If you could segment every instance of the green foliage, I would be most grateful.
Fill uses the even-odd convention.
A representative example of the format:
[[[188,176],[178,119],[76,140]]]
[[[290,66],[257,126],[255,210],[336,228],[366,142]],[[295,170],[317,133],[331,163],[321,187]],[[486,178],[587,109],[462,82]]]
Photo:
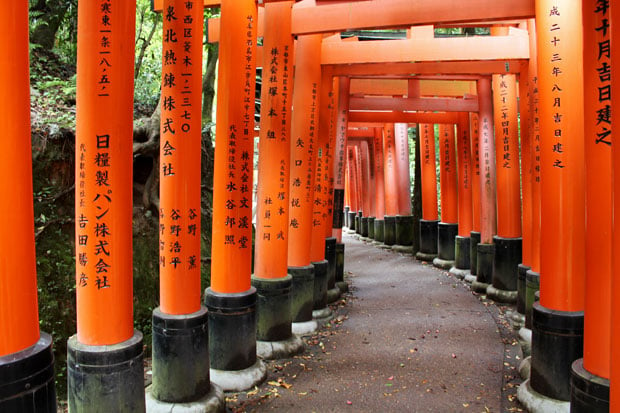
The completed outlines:
[[[60,400],[66,399],[66,344],[69,337],[76,333],[75,272],[75,224],[74,219],[76,78],[77,0],[30,0],[31,42],[30,55],[34,206],[40,321],[41,329],[53,335],[57,392]],[[134,327],[143,332],[147,356],[150,355],[152,310],[159,305],[158,220],[151,210],[142,211],[134,199],[133,249]],[[159,101],[162,57],[161,16],[150,11],[150,0],[137,0],[136,61],[140,60],[140,68],[135,79],[135,117],[150,116]],[[202,271],[201,279],[203,290],[210,285],[210,262],[211,242],[213,147],[211,136],[207,129],[203,135],[202,160],[202,226],[201,237]],[[142,185],[134,185],[134,194],[138,194]],[[142,167],[136,162],[135,168]]]
[[[54,349],[57,393],[62,396],[66,391],[66,344],[68,337],[76,332],[75,292],[75,271],[73,225],[74,208],[73,203],[73,159],[74,147],[72,134],[58,134],[53,136],[45,135],[33,135],[33,158],[34,220],[35,227],[40,327],[44,331],[52,335],[54,340]]]
[[[136,20],[137,26],[135,42],[136,48],[136,70],[134,94],[134,99],[136,104],[145,106],[152,112],[158,103],[160,90],[162,61],[162,32],[161,27],[162,15],[151,11],[151,0],[138,0],[136,8]]]
[[[146,350],[145,356],[150,357],[152,334],[151,322],[153,309],[159,305],[158,241],[158,225],[149,210],[143,215],[134,215],[133,242],[133,266],[134,310],[134,327],[143,333]]]

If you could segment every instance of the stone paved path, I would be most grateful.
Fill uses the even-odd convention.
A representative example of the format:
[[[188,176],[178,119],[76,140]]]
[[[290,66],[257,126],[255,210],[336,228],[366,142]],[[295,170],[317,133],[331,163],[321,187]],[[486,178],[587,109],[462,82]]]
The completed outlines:
[[[383,250],[346,235],[345,273],[349,278],[352,292],[346,297],[346,305],[340,305],[336,310],[337,319],[318,335],[307,338],[308,348],[306,353],[291,359],[270,363],[269,381],[253,392],[229,395],[229,411],[335,412],[493,412],[521,410],[513,399],[516,378],[513,367],[518,360],[513,334],[504,323],[501,308],[473,294],[464,283],[428,265],[417,262],[411,256]]]

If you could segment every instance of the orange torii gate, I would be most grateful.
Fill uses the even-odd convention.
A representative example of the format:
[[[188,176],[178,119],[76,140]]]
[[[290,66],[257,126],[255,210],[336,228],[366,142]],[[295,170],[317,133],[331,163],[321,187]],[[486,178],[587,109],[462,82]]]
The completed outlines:
[[[513,189],[505,198],[498,189],[501,201],[513,198],[508,207],[498,202],[499,217],[495,218],[494,167],[487,162],[494,158],[489,74],[520,74],[521,119],[523,127],[523,235],[525,243],[520,274],[535,283],[542,272],[540,301],[529,318],[534,331],[531,382],[525,382],[519,395],[525,400],[535,392],[567,402],[572,360],[580,355],[583,333],[583,311],[586,308],[584,360],[572,364],[573,385],[590,399],[574,399],[575,407],[588,412],[597,397],[605,403],[606,377],[620,377],[616,354],[610,354],[609,336],[618,342],[617,329],[611,329],[610,312],[620,314],[609,290],[617,290],[610,273],[620,245],[610,227],[612,221],[610,175],[620,162],[620,153],[611,147],[608,104],[611,108],[611,31],[617,29],[606,25],[611,14],[620,19],[620,12],[592,0],[583,0],[583,17],[580,3],[537,1],[540,60],[540,114],[536,102],[536,62],[520,30],[511,35],[484,39],[435,39],[428,35],[429,27],[410,30],[414,38],[380,43],[381,51],[371,56],[369,42],[322,41],[323,76],[336,78],[342,94],[334,123],[344,132],[326,139],[336,150],[332,156],[325,145],[325,162],[335,165],[333,173],[340,181],[324,195],[315,190],[309,197],[316,202],[333,202],[333,231],[321,229],[309,239],[312,245],[310,260],[322,263],[323,236],[334,234],[340,240],[342,197],[348,122],[465,124],[462,113],[418,114],[411,110],[454,110],[481,113],[478,127],[471,113],[474,179],[478,178],[478,197],[474,184],[470,236],[480,235],[476,261],[479,286],[491,283],[496,287],[495,271],[489,271],[491,237],[497,223],[498,235],[518,239],[516,212],[508,218],[513,221],[505,233],[502,211],[515,207],[514,174],[505,181],[498,177],[498,184]],[[130,77],[119,72],[130,67],[130,50],[119,51],[118,45],[131,38],[131,24],[114,26],[109,69],[116,84],[101,86],[94,62],[99,51],[94,45],[102,11],[80,2],[80,21],[87,30],[79,30],[82,63],[78,83],[80,104],[76,156],[76,284],[78,294],[78,334],[69,342],[69,390],[72,409],[79,409],[75,396],[76,383],[93,379],[80,370],[82,358],[97,358],[92,346],[120,347],[122,354],[111,354],[125,370],[115,371],[115,393],[141,411],[138,366],[142,355],[141,333],[132,330],[131,307],[130,191],[125,178],[131,175],[129,139],[111,139],[129,132]],[[261,10],[257,15],[254,1],[239,0],[223,2],[222,28],[231,35],[222,45],[220,86],[228,88],[230,98],[220,95],[216,180],[214,187],[215,212],[212,289],[206,293],[212,331],[218,346],[215,369],[243,370],[254,360],[254,294],[250,285],[248,252],[231,248],[246,249],[248,239],[247,200],[241,185],[252,183],[247,176],[239,182],[231,167],[236,152],[247,171],[253,118],[253,59],[260,54],[253,45],[257,29],[268,36],[269,30],[260,27],[270,14]],[[290,34],[307,38],[352,28],[408,27],[430,23],[455,24],[482,20],[520,19],[534,16],[534,1],[480,0],[473,6],[446,9],[445,4],[431,0],[369,0],[364,2],[290,2]],[[476,96],[414,93],[409,79],[422,73],[480,74]],[[187,276],[188,288],[170,285],[170,274],[162,273],[162,310],[171,315],[187,315],[197,307],[192,283],[196,277]],[[26,332],[0,340],[0,367],[4,367],[2,357],[21,350],[38,336],[32,286],[33,274],[26,279]],[[379,171],[377,160],[372,170],[367,164],[364,176],[356,176],[356,208],[380,215],[379,196],[363,198],[371,171]],[[169,139],[175,117],[170,105],[162,104],[162,160],[171,149],[187,150]],[[161,263],[173,263],[174,268],[192,255],[175,255],[183,250],[169,234],[161,238],[164,244]],[[407,79],[406,91],[395,98],[385,91],[402,90],[402,85],[373,83],[371,79],[358,89],[355,76],[395,76]],[[22,104],[14,117],[22,120],[26,115],[24,50],[14,53],[20,58],[21,88],[13,96]],[[495,123],[497,134],[509,149],[495,147],[502,159],[514,160],[515,134],[506,133]],[[162,181],[162,216],[180,200],[169,194],[175,190]],[[114,196],[115,225],[107,227],[101,202]],[[325,165],[315,168],[311,159],[304,170],[312,191],[314,175],[322,180]],[[132,22],[132,2],[115,9],[112,17]],[[382,138],[381,131],[375,128],[372,140],[360,145],[362,155],[369,146],[374,155]],[[109,410],[117,410],[111,401],[95,394],[87,402]],[[10,158],[0,167],[14,166],[20,172],[28,164],[22,144],[18,165]],[[241,346],[245,361],[220,362]],[[183,216],[173,215],[161,217],[164,232]],[[585,57],[586,106],[582,104],[583,90],[580,68]],[[172,162],[162,163],[162,178],[170,177],[175,169]],[[286,273],[257,272],[267,278],[287,278]],[[114,330],[97,321],[105,310]],[[0,317],[15,317],[2,300]],[[532,113],[527,114],[525,93],[528,81]],[[594,249],[604,236],[613,248]],[[154,8],[167,9],[168,0],[154,0]],[[585,268],[585,259],[602,258],[591,268]],[[612,410],[620,394],[612,385]],[[584,27],[586,47],[583,51],[579,28]],[[220,6],[220,0],[203,0],[206,6]],[[95,367],[103,371],[111,366],[98,360]],[[242,89],[234,77],[247,79]],[[242,149],[231,152],[231,140]],[[583,195],[588,199],[587,223]],[[326,216],[325,209],[309,209]],[[5,73],[10,80],[20,73]],[[327,88],[320,88],[320,103]],[[583,140],[584,106],[586,141]],[[26,251],[33,247],[22,239]],[[110,185],[110,192],[96,192]],[[97,240],[97,249],[92,249],[92,241]],[[474,130],[481,130],[478,142]],[[25,21],[24,8],[19,16]]]
[[[612,322],[611,313],[613,272],[612,261],[612,235],[613,229],[612,202],[612,144],[618,144],[612,135],[611,100],[612,74],[603,68],[611,66],[611,52],[605,47],[612,39],[611,31],[605,28],[609,21],[610,14],[598,1],[584,0],[583,5],[584,121],[586,222],[585,245],[586,265],[585,282],[583,358],[573,361],[571,368],[571,409],[578,411],[593,410],[591,406],[600,406],[601,410],[609,410],[609,384],[612,352],[616,351],[612,345],[611,336],[612,328],[618,329]],[[586,397],[576,396],[583,393]]]
[[[0,153],[0,189],[4,195],[0,199],[0,324],[3,330],[0,336],[0,411],[13,412],[56,412],[56,398],[52,336],[39,330],[39,323],[34,225],[31,140],[28,11],[28,2],[12,2],[6,4],[0,18],[0,52],[11,59],[10,64],[0,64],[0,117],[3,127],[3,149]]]
[[[122,2],[109,9],[94,2],[80,2],[78,6],[78,63],[76,109],[76,182],[75,186],[76,288],[77,333],[68,340],[68,408],[73,411],[86,411],[92,406],[105,411],[131,410],[144,411],[145,405],[142,358],[143,354],[143,335],[133,327],[132,198],[133,69],[134,59],[135,2]],[[101,388],[101,382],[106,382],[105,391]]]
[[[288,249],[290,165],[291,141],[290,137],[292,100],[290,94],[293,81],[293,38],[290,31],[290,17],[293,1],[265,4],[265,18],[268,23],[262,41],[269,53],[263,55],[262,67],[269,68],[269,75],[262,84],[261,97],[261,127],[259,133],[259,155],[258,175],[260,179],[257,186],[257,229],[255,243],[253,285],[258,292],[257,315],[257,354],[264,359],[279,358],[289,354],[295,354],[303,349],[303,342],[292,333],[293,307],[297,312],[298,304],[294,300],[302,288],[288,271],[287,261]]]
[[[564,402],[567,409],[571,391],[570,379],[572,362],[582,356],[583,344],[584,291],[586,266],[585,240],[584,123],[583,45],[582,34],[583,21],[581,4],[543,0],[537,3],[536,23],[538,55],[538,75],[541,152],[541,244],[540,267],[540,301],[533,304],[531,376],[519,387],[519,399],[527,406],[545,401],[540,395],[557,402]],[[592,393],[588,397],[599,397]]]
[[[183,62],[202,62],[203,5],[189,5],[183,0],[165,0],[166,13],[163,20],[162,96],[160,130],[160,163],[162,167],[160,176],[159,245],[160,306],[153,310],[152,386],[147,389],[146,400],[147,409],[162,408],[180,402],[194,402],[204,399],[221,404],[221,397],[210,383],[207,308],[201,304],[201,222],[201,167],[201,97],[202,71],[200,65],[188,65]],[[184,42],[177,41],[182,35]]]
[[[468,7],[453,7],[447,8],[440,3],[429,0],[372,0],[361,2],[355,1],[332,3],[323,2],[314,7],[309,7],[309,1],[303,1],[293,7],[292,22],[292,31],[293,35],[320,33],[330,33],[356,29],[405,28],[433,24],[449,25],[458,23],[462,24],[474,22],[504,20],[519,20],[535,17],[534,3],[530,0],[504,0],[498,1],[488,0],[478,1]],[[222,2],[215,0],[203,0],[206,7],[216,7]],[[153,4],[154,10],[162,11],[162,0],[154,0]],[[214,26],[214,33],[218,33],[217,19],[210,19],[209,26]],[[263,25],[259,22],[259,27]]]
[[[220,125],[216,131],[216,141],[213,189],[213,220],[211,285],[205,293],[205,300],[209,313],[209,351],[211,362],[211,380],[226,389],[243,390],[251,387],[265,377],[266,367],[256,356],[256,313],[257,291],[251,284],[251,250],[252,244],[251,201],[253,148],[255,69],[256,55],[255,51],[257,10],[254,0],[225,1],[222,5],[222,29],[232,34],[223,38],[220,48],[218,79],[219,87],[228,92],[218,94],[216,123]]]

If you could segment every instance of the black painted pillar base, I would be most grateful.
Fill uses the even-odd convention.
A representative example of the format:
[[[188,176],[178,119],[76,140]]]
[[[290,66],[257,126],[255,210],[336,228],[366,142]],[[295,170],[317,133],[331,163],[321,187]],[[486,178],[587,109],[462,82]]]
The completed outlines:
[[[314,314],[315,310],[321,310],[327,308],[327,293],[328,271],[329,262],[326,259],[321,261],[311,263],[314,267],[313,313],[314,318],[318,318]]]
[[[355,227],[356,217],[357,213],[354,211],[349,211],[348,214],[348,226],[349,230],[355,231]]]
[[[0,412],[47,413],[56,413],[57,409],[56,399],[54,369],[54,358],[52,350],[52,337],[48,334],[41,331],[39,340],[33,345],[21,351],[0,357]]]
[[[438,222],[438,233],[437,246],[438,256],[433,261],[433,266],[443,269],[449,269],[454,265],[455,257],[455,238],[458,234],[458,224],[454,223],[450,223]]]
[[[252,287],[248,290],[240,293],[218,293],[207,287],[205,294],[205,303],[208,309],[209,355],[211,363],[211,380],[225,391],[242,391],[253,387],[264,380],[267,374],[266,367],[257,357],[256,346],[257,322],[256,314],[257,298],[256,288]]]
[[[336,251],[337,237],[327,237],[325,240],[325,258],[328,262],[327,288],[331,289],[335,287],[336,277]]]
[[[345,206],[344,209],[344,226],[346,227],[350,227],[349,218],[349,214],[350,208],[349,206]]]
[[[196,401],[204,397],[210,390],[208,330],[208,319],[207,310],[204,306],[197,312],[191,314],[175,315],[163,313],[159,307],[153,310],[152,323],[152,365],[153,381],[149,391],[153,398],[163,402],[172,403],[183,403]]]
[[[516,307],[517,313],[514,315],[520,317],[522,323],[526,322],[525,321],[525,315],[526,285],[526,274],[530,267],[522,263],[518,265],[517,275],[518,273],[517,286],[517,298]]]
[[[358,212],[355,219],[356,222],[355,227],[355,232],[359,235],[361,235],[362,231],[362,221],[363,215],[362,211],[358,211]]]
[[[252,275],[251,283],[257,292],[256,319],[256,340],[263,341],[281,341],[290,338],[292,334],[291,329],[292,318],[291,311],[291,299],[292,277],[289,273],[286,277],[269,279],[270,278],[260,278]]]
[[[476,280],[472,284],[472,288],[477,292],[485,293],[492,280],[493,272],[494,250],[494,244],[487,244],[479,243],[477,246],[477,269]]]
[[[584,315],[583,311],[575,312],[566,312],[545,308],[537,302],[533,306],[532,351],[531,375],[530,380],[532,389],[538,393],[549,398],[564,401],[570,401],[570,385],[571,367],[574,361],[582,357],[583,353],[583,327]]]
[[[385,220],[381,219],[375,218],[374,223],[374,237],[376,244],[383,243],[384,239]]]
[[[368,238],[374,240],[375,238],[375,228],[374,224],[375,220],[375,217],[369,217],[368,220]]]
[[[256,350],[257,356],[264,360],[270,360],[290,357],[304,350],[303,341],[292,333],[291,295],[292,277],[289,273],[286,277],[273,279],[259,278],[252,275],[252,286],[256,288],[258,297],[257,304],[257,345]]]
[[[344,267],[345,249],[345,245],[342,243],[336,243],[336,285],[342,293],[348,291],[348,284],[344,280]]]
[[[396,235],[395,244],[401,246],[409,247],[413,245],[414,235],[414,217],[411,215],[397,215],[395,218],[395,233]]]
[[[470,234],[470,274],[476,277],[477,273],[477,247],[481,240],[481,233],[476,231],[471,231]]]
[[[337,300],[340,296],[340,289],[336,285],[336,249],[337,239],[334,237],[329,237],[325,239],[325,258],[328,262],[327,289],[327,300],[329,304]]]
[[[361,228],[360,235],[363,237],[368,237],[368,217],[361,217]]]
[[[90,412],[95,405],[98,411],[105,412],[119,412],[123,411],[140,412],[145,412],[144,370],[143,363],[143,337],[141,332],[134,330],[133,336],[128,340],[114,345],[100,346],[90,346],[78,342],[76,334],[69,338],[67,348],[68,405],[71,412]]]
[[[583,365],[583,359],[578,359],[573,362],[571,370],[571,396],[570,400],[571,408],[571,413],[605,413],[609,412],[609,380],[605,378],[595,375],[586,370]]]
[[[396,242],[396,216],[387,216],[387,214],[384,218],[384,236],[383,243],[388,246],[393,246]]]
[[[241,370],[252,366],[256,361],[256,317],[257,295],[256,288],[252,287],[247,291],[240,293],[218,293],[207,287],[205,294],[205,302],[208,309],[209,353],[212,368],[220,370]]]
[[[470,238],[457,235],[455,238],[455,261],[454,265],[449,272],[453,275],[462,280],[470,271]]]
[[[298,267],[288,267],[288,272],[292,277],[291,304],[291,314],[293,323],[300,323],[312,321],[312,314],[314,299],[314,282],[315,274],[313,265]]]
[[[420,219],[420,250],[416,254],[416,259],[423,261],[432,262],[437,256],[438,234],[438,220],[428,220]]]
[[[525,328],[532,330],[532,310],[534,302],[536,302],[536,294],[539,290],[540,286],[540,274],[537,272],[531,270],[527,270],[526,275],[526,283],[525,306]]]
[[[522,259],[522,238],[506,238],[494,236],[495,253],[494,256],[492,285],[487,288],[487,295],[496,302],[507,303],[517,303],[518,266]]]

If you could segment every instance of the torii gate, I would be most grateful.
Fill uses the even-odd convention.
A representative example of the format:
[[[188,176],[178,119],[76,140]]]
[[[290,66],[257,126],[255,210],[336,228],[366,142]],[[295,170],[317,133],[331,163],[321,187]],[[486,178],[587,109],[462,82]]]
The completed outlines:
[[[611,299],[612,311],[607,300],[598,300],[596,292],[600,288],[607,291],[612,279],[609,268],[604,269],[603,287],[584,282],[585,258],[592,258],[592,252],[584,252],[582,241],[596,233],[596,226],[585,226],[584,152],[587,156],[586,170],[594,171],[598,149],[612,142],[606,140],[612,132],[602,128],[590,112],[585,121],[587,130],[595,132],[598,139],[583,146],[584,109],[591,110],[590,105],[583,105],[584,83],[580,72],[585,57],[586,85],[599,95],[588,94],[587,102],[600,111],[600,103],[613,100],[607,92],[617,88],[607,75],[611,71],[611,36],[617,34],[617,25],[606,26],[610,17],[620,19],[620,9],[588,0],[581,5],[542,0],[536,3],[536,11],[532,0],[500,1],[480,0],[474,7],[454,7],[446,9],[444,2],[416,0],[413,3],[402,0],[378,0],[316,5],[306,0],[294,6],[291,2],[290,33],[309,39],[319,33],[337,32],[352,28],[408,27],[412,25],[469,23],[482,20],[494,21],[530,18],[536,14],[538,24],[538,60],[540,112],[530,116],[540,118],[529,123],[535,142],[530,141],[530,146],[541,145],[540,151],[534,147],[532,156],[535,159],[540,153],[540,171],[536,170],[537,160],[528,159],[534,167],[530,180],[533,205],[526,214],[535,215],[542,210],[541,238],[545,254],[531,251],[532,268],[526,276],[542,272],[540,303],[534,305],[532,381],[524,383],[519,397],[536,397],[536,393],[566,401],[570,387],[567,378],[574,358],[580,356],[584,305],[588,305],[588,314],[599,314],[604,324],[609,324],[609,313],[620,314],[618,300]],[[128,183],[118,182],[117,177],[129,175],[127,139],[111,140],[108,133],[80,133],[76,155],[84,154],[84,160],[93,148],[114,151],[114,164],[97,165],[99,168],[109,168],[115,201],[114,215],[122,219],[115,221],[112,231],[115,237],[109,247],[115,272],[117,264],[124,271],[108,275],[110,263],[99,263],[95,274],[89,265],[88,254],[93,252],[85,237],[106,239],[100,223],[99,231],[88,227],[88,219],[102,220],[101,209],[105,207],[95,201],[105,201],[112,193],[98,194],[98,198],[94,201],[76,191],[76,211],[82,215],[76,220],[76,241],[79,265],[85,269],[76,273],[76,282],[83,291],[78,292],[78,316],[81,318],[77,338],[70,342],[70,373],[77,377],[83,356],[91,360],[104,375],[112,365],[92,349],[100,345],[115,347],[108,355],[119,356],[114,361],[129,362],[117,376],[113,395],[133,403],[133,410],[144,410],[136,366],[141,366],[141,333],[133,331],[129,309],[131,307],[131,266],[128,263]],[[404,76],[421,73],[483,73],[483,66],[490,70],[484,74],[519,73],[523,81],[533,74],[526,57],[517,55],[528,50],[522,38],[513,43],[501,38],[478,40],[460,39],[458,42],[426,38],[418,47],[409,40],[399,40],[389,44],[376,56],[364,56],[363,62],[345,62],[368,50],[369,45],[356,42],[326,42],[320,53],[325,59],[323,68],[334,77],[360,75],[389,75],[405,69],[409,72],[398,72]],[[121,75],[117,78],[128,82],[121,85],[103,86],[94,82],[96,65],[90,65],[91,76],[78,79],[78,89],[94,91],[97,95],[80,95],[79,100],[89,109],[80,112],[80,127],[84,132],[93,127],[119,127],[113,131],[121,136],[130,129],[128,104],[131,80]],[[233,62],[238,63],[249,56],[248,67],[240,64],[240,74],[253,79],[253,60],[257,54],[255,48],[256,23],[260,25],[260,14],[252,0],[222,1],[222,28],[236,34],[235,29],[248,25],[249,39],[239,39],[237,49],[227,46],[222,56],[223,74],[231,74]],[[252,327],[255,295],[250,286],[247,253],[223,253],[221,256],[240,272],[230,274],[230,280],[220,276],[215,280],[216,293],[207,302],[219,311],[241,308],[248,311],[242,324]],[[596,361],[592,355],[599,349],[594,338],[597,328],[585,333],[590,352],[585,354],[582,366],[578,363],[572,366],[574,385],[581,390],[582,400],[574,401],[585,411],[599,401],[605,403],[606,392],[610,390],[605,376],[611,376],[613,381],[620,373],[619,365],[614,355],[609,373],[604,370],[609,363],[607,357]],[[31,374],[30,371],[21,371],[3,358],[18,353],[28,361],[30,354],[20,353],[30,347],[24,347],[37,340],[36,320],[33,310],[37,299],[34,297],[33,274],[30,271],[27,284],[21,285],[29,292],[22,305],[16,306],[14,301],[3,301],[0,313],[15,320],[16,311],[30,309],[27,320],[28,332],[2,344],[0,367],[4,369],[9,365],[17,374]],[[492,157],[492,128],[490,128],[490,80],[486,76],[478,81],[481,142],[480,148],[484,157]],[[128,68],[132,59],[131,53],[117,49],[121,43],[133,43],[131,24],[115,26],[113,55],[115,66],[114,72]],[[251,120],[242,120],[249,115],[249,107],[242,116],[232,112],[231,122],[224,122],[227,128],[221,128],[218,149],[224,150],[232,148],[223,132],[242,134],[245,145],[250,138]],[[91,31],[99,29],[97,18],[104,12],[95,7],[80,8],[80,19],[94,24],[80,25]],[[488,59],[492,49],[511,45],[516,52],[500,61],[486,62],[468,60]],[[80,30],[80,41],[86,54],[80,54],[78,59],[94,60],[97,51],[91,35],[92,48],[88,47],[85,28]],[[83,188],[95,188],[90,178],[98,171],[100,179],[108,170],[77,167],[82,171]],[[458,43],[464,48],[481,46],[489,47],[484,51],[467,54],[467,51],[447,47],[442,51],[424,49],[452,43]],[[243,351],[251,362],[254,330],[240,335]],[[109,316],[114,318],[114,330],[97,324],[95,315],[111,309]],[[22,26],[14,27],[12,21],[3,26],[11,33],[25,30],[27,11],[25,6],[20,11]],[[340,97],[347,102],[344,116],[337,116],[336,125],[344,125],[353,118],[346,115],[349,110],[349,91]],[[25,44],[19,43],[21,50],[7,49],[21,57],[20,73],[26,73]],[[22,111],[26,101],[27,82],[22,75],[18,95]],[[121,12],[131,23],[132,3],[123,3],[124,9],[113,9],[115,18]],[[230,87],[231,95],[238,98],[249,94],[246,88],[235,88],[223,80],[224,87]],[[245,227],[234,230],[235,242],[242,240],[241,247],[247,242]],[[492,232],[488,222],[482,222],[482,243],[485,244]],[[445,62],[432,61],[439,58],[448,58],[444,51],[451,51],[461,62]],[[487,202],[493,190],[491,179],[481,189]],[[617,408],[619,391],[612,385],[611,409]],[[90,396],[101,402],[98,406],[115,410],[95,391]],[[410,63],[412,50],[425,56],[420,63]],[[606,204],[600,211],[609,224],[609,214],[616,214]],[[99,278],[94,278],[98,290],[104,289],[100,294],[86,288],[97,273]],[[99,111],[109,109],[113,123],[108,118],[104,126]],[[381,117],[376,112],[364,111],[360,118]],[[620,230],[610,235],[615,251],[620,243],[615,239]],[[224,242],[216,248],[232,244],[233,239],[223,235]],[[242,203],[242,192],[227,200]],[[12,280],[6,276],[10,271],[2,271],[3,285]],[[24,242],[20,252],[31,250],[31,243]],[[590,203],[597,199],[593,190],[588,191]],[[611,334],[612,343],[618,340],[616,328]],[[539,207],[536,200],[536,191],[542,192]],[[163,9],[167,5],[162,0],[154,2]],[[15,113],[15,118],[24,119],[24,112]],[[23,149],[19,160],[27,165]],[[614,148],[612,154],[614,161],[620,161]],[[221,165],[225,165],[226,156],[219,155]],[[207,0],[205,4],[213,6],[221,3]],[[402,114],[391,112],[388,117],[397,118]],[[603,65],[603,74],[592,61]],[[216,185],[223,194],[223,180]],[[598,45],[598,56],[590,55]],[[528,231],[536,233],[535,222]],[[311,182],[314,168],[308,168]],[[613,263],[620,253],[610,256]],[[248,48],[239,47],[249,40]],[[13,211],[4,204],[4,212]],[[6,80],[18,75],[11,72]],[[411,99],[400,104],[412,105]],[[586,35],[582,38],[581,28],[584,27]],[[8,159],[4,166],[15,164]],[[490,204],[482,201],[481,209]],[[539,142],[535,132],[540,128]],[[27,232],[27,219],[22,227]],[[560,102],[564,95],[572,96]],[[225,166],[217,167],[221,174]],[[588,297],[584,303],[584,288]],[[535,179],[542,177],[540,186]],[[620,194],[620,190],[614,191],[614,196]],[[608,198],[599,201],[608,204]],[[511,53],[504,50],[501,53],[507,55]],[[50,343],[42,344],[47,349]],[[27,257],[32,262],[32,254]],[[617,167],[612,165],[615,174]]]

